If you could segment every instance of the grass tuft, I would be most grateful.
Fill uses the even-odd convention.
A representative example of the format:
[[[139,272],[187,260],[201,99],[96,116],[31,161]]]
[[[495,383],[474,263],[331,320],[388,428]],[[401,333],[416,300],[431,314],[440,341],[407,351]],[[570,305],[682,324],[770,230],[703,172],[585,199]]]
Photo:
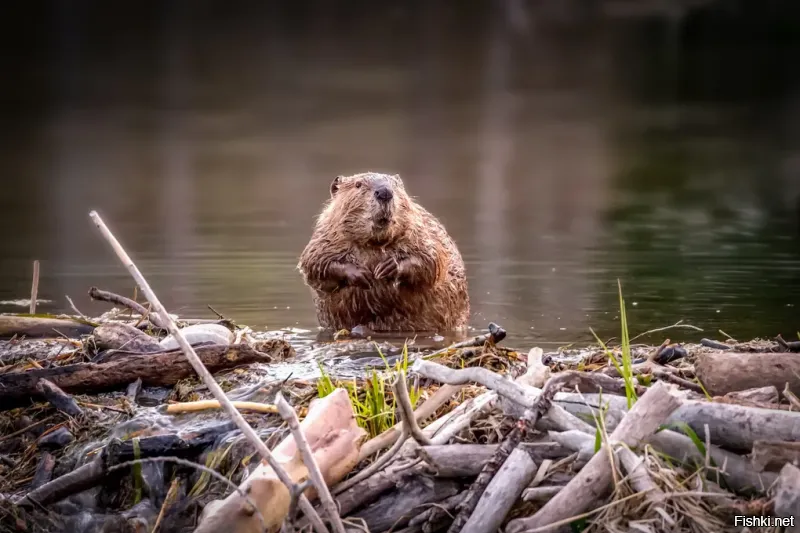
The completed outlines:
[[[600,339],[591,327],[590,330],[624,381],[628,408],[629,410],[637,400],[632,364],[630,344],[624,298],[622,294],[621,282],[618,279],[618,284],[620,311],[622,364],[621,365],[614,355]]]

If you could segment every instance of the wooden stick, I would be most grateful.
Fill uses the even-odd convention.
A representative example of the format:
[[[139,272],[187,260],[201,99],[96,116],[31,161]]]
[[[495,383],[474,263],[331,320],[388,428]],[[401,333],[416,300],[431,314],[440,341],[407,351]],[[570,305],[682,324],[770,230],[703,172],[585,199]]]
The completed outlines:
[[[174,322],[134,263],[102,220],[96,211],[91,211],[90,216],[106,240],[142,290],[146,298],[166,326],[167,330],[177,341],[191,365],[212,394],[221,404],[245,437],[258,452],[270,465],[280,480],[290,491],[293,486],[292,480],[255,431],[246,421],[241,414],[233,405],[194,351]],[[302,511],[309,516],[316,514],[306,496],[303,493],[300,497],[300,506]],[[315,522],[314,529],[319,533],[326,533],[326,527],[320,522]]]
[[[419,423],[431,416],[455,394],[463,389],[464,385],[443,385],[414,412],[414,419]],[[366,459],[378,451],[393,444],[400,435],[402,427],[402,423],[397,423],[396,425],[363,444],[360,452],[359,461]]]
[[[159,411],[168,414],[176,414],[201,411],[211,409],[217,409],[221,407],[220,401],[214,400],[200,400],[202,401],[187,402],[171,404],[159,407]],[[242,401],[232,401],[231,403],[239,410],[246,410],[266,414],[278,414],[279,412],[277,407],[273,405],[256,402]]]
[[[98,301],[103,301],[120,305],[137,313],[144,319],[148,319],[154,326],[164,329],[168,329],[162,321],[160,317],[149,312],[144,306],[133,300],[123,296],[107,291],[101,290],[94,286],[89,289],[88,293],[91,299]]]
[[[296,412],[279,391],[276,396],[275,404],[281,416],[288,425],[293,436],[300,456],[308,471],[324,509],[336,533],[345,533],[345,529],[337,510],[335,503],[308,442],[300,427]]]
[[[506,533],[519,533],[555,523],[588,510],[594,502],[603,497],[611,488],[612,467],[608,455],[608,447],[619,441],[630,447],[636,447],[656,430],[673,411],[679,407],[680,401],[663,382],[659,382],[648,389],[647,393],[640,398],[611,435],[609,440],[565,487],[561,492],[549,501],[531,517],[512,520],[506,528]]]
[[[537,466],[528,453],[523,448],[515,448],[511,453],[488,485],[463,528],[458,531],[462,533],[493,533],[497,531],[509,511],[533,478],[537,470]]]
[[[425,377],[444,383],[455,385],[461,385],[473,382],[480,384],[528,408],[533,407],[536,398],[528,395],[522,385],[509,380],[498,374],[487,369],[479,367],[473,367],[461,369],[452,369],[442,365],[421,359],[417,359],[412,367],[412,371],[416,372]]]
[[[426,445],[432,444],[430,440],[421,430],[416,422],[407,388],[405,372],[401,370],[398,374],[392,386],[396,401],[402,415],[402,419],[407,426],[410,434],[419,444]]]
[[[31,316],[35,314],[38,294],[38,290],[40,273],[40,269],[39,260],[34,260],[33,265],[33,275],[31,293],[30,312]]]

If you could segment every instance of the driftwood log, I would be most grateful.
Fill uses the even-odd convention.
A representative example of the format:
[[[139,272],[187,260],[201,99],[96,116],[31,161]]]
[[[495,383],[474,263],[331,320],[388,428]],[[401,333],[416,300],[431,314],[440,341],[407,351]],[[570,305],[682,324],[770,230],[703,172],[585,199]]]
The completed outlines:
[[[323,398],[312,401],[307,417],[299,424],[316,462],[327,485],[331,486],[339,481],[356,466],[359,454],[359,448],[366,434],[364,430],[357,425],[351,401],[345,389],[337,389]],[[269,531],[275,531],[280,528],[290,509],[291,494],[289,488],[280,481],[272,468],[262,462],[239,487],[253,501],[264,518]],[[212,502],[207,505],[195,533],[215,533],[220,530],[229,533],[262,533],[260,516],[239,492],[234,492],[223,500]],[[309,472],[301,458],[296,442],[292,436],[288,436],[272,450],[272,454],[289,475],[295,486],[304,483],[309,477]],[[304,493],[311,499],[317,494],[311,486]]]
[[[545,504],[540,510],[530,517],[512,520],[506,528],[507,533],[518,533],[559,522],[586,511],[598,500],[607,494],[611,488],[611,465],[609,461],[611,450],[608,446],[620,443],[632,448],[636,447],[652,434],[680,404],[680,400],[671,392],[669,385],[659,382],[652,386],[637,402],[610,436],[609,440],[565,487],[561,492]]]
[[[752,463],[757,471],[772,470],[778,471],[787,462],[796,466],[800,465],[800,442],[770,441],[755,441],[751,456]]]
[[[384,495],[368,507],[351,515],[351,517],[364,520],[369,530],[377,533],[406,526],[413,517],[430,504],[434,504],[459,493],[462,487],[460,483],[454,479],[417,476],[412,478],[407,478],[400,481],[396,490]]]
[[[782,391],[788,382],[790,390],[800,395],[800,357],[794,353],[765,353],[761,354],[741,353],[708,353],[696,355],[695,374],[711,396],[725,395],[730,392],[769,386],[773,386]]]
[[[784,533],[800,533],[800,468],[790,464],[786,464],[782,469],[776,485],[774,497],[774,511],[776,516],[783,518],[794,520],[794,525],[784,529]]]
[[[11,408],[14,401],[18,402],[33,397],[41,397],[36,384],[42,379],[48,380],[64,391],[71,393],[86,393],[125,388],[139,377],[145,386],[170,386],[185,378],[196,375],[193,368],[179,349],[158,354],[130,355],[105,363],[83,363],[50,368],[0,374],[0,404],[4,408]],[[259,352],[244,344],[228,346],[203,346],[196,349],[198,355],[208,370],[214,372],[241,365],[256,363],[267,363],[293,352],[291,345],[281,339],[274,339],[269,341],[269,353]]]
[[[537,471],[537,465],[527,451],[521,447],[517,447],[510,454],[487,486],[466,523],[460,531],[464,533],[492,533],[496,532],[515,503],[519,498],[525,488],[529,485]]]
[[[108,323],[95,328],[92,338],[95,345],[98,351],[107,350],[123,350],[134,353],[155,353],[163,351],[158,340],[144,332],[131,325],[123,323]]]
[[[8,338],[16,336],[31,338],[50,338],[65,337],[73,338],[92,333],[95,328],[94,324],[77,319],[15,315],[0,315],[0,338]]]
[[[795,412],[705,401],[684,400],[681,406],[669,416],[667,423],[686,423],[705,441],[705,427],[708,426],[710,442],[732,450],[748,453],[756,440],[800,441],[800,412]],[[585,420],[590,419],[590,410],[597,410],[601,403],[599,395],[590,394],[558,393],[554,401],[571,413]],[[609,428],[615,427],[619,414],[627,410],[626,398],[618,396],[602,395],[602,403],[609,408],[606,418],[606,423]]]

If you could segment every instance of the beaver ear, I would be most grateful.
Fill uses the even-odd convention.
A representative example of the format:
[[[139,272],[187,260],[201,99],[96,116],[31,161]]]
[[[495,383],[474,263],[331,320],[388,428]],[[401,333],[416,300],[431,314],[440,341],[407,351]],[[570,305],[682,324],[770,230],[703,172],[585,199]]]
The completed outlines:
[[[335,179],[331,182],[330,189],[331,197],[333,197],[338,190],[339,189],[339,185],[341,181],[342,176],[338,176],[334,178]]]

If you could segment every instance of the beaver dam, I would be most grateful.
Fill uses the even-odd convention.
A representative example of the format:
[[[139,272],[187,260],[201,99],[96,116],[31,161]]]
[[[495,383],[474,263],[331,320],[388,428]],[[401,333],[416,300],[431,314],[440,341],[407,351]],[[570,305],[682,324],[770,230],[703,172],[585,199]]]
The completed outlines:
[[[515,533],[541,531],[645,532],[798,531],[798,522],[785,528],[774,518],[800,519],[800,341],[780,337],[741,343],[729,338],[684,345],[667,339],[658,346],[640,345],[629,333],[620,291],[620,339],[547,353],[537,346],[516,346],[497,323],[471,337],[437,349],[416,340],[371,338],[368,332],[341,331],[330,338],[313,341],[292,331],[256,332],[222,316],[214,320],[190,320],[168,314],[117,242],[110,240],[144,294],[145,303],[91,287],[91,298],[109,303],[110,310],[100,317],[0,314],[0,532],[210,532],[317,531]],[[772,517],[772,522],[744,528],[742,517]]]

